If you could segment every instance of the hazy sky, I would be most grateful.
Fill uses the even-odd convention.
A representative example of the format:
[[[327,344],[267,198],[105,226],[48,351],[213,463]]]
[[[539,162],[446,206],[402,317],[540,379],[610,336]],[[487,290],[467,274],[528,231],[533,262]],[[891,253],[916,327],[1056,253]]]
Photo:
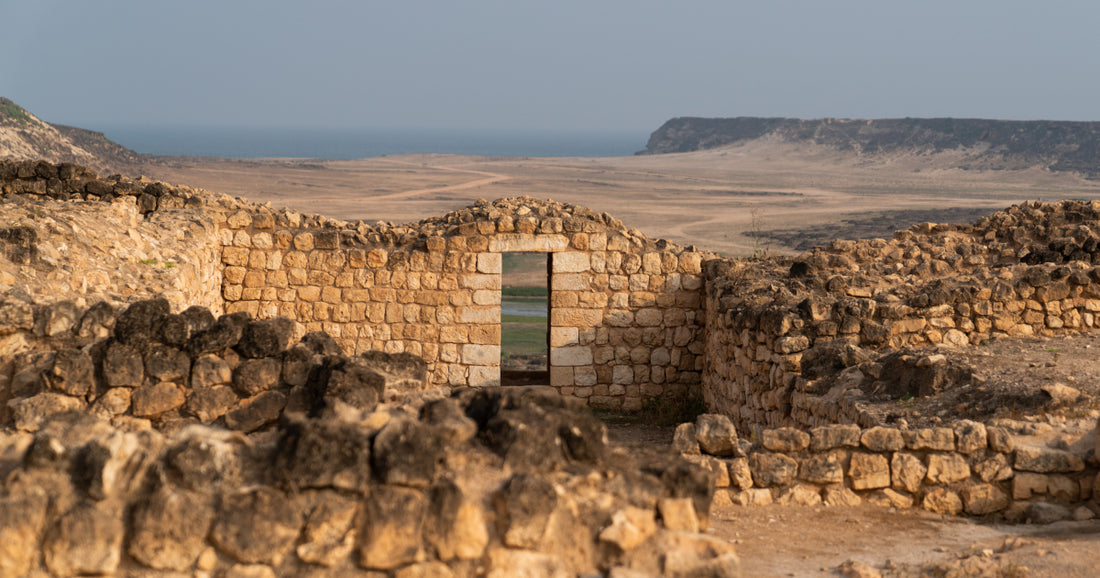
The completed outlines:
[[[0,39],[0,92],[49,121],[88,127],[127,124],[166,124],[635,130],[650,131],[672,116],[757,116],[878,118],[947,116],[1022,119],[1100,120],[1100,1],[841,0],[787,1],[515,0],[261,0],[1,0],[4,26]]]

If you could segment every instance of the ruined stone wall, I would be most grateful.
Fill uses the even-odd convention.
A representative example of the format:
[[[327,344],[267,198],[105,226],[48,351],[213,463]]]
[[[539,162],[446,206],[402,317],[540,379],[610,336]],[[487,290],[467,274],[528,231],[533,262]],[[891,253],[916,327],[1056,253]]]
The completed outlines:
[[[876,350],[937,345],[964,347],[998,336],[1066,334],[1091,330],[1097,326],[1100,298],[1100,203],[1066,201],[1058,203],[1025,203],[994,214],[971,225],[917,225],[890,240],[838,241],[792,260],[708,262],[707,270],[707,335],[704,392],[709,408],[733,417],[740,427],[861,423],[859,380],[878,376],[862,374],[848,384],[829,384],[803,375],[803,362],[819,349],[838,343]]]
[[[204,196],[184,187],[170,187],[162,183],[118,178],[97,179],[94,173],[80,166],[43,163],[0,161],[0,293],[14,289],[41,304],[71,300],[78,308],[104,301],[119,305],[153,296],[165,297],[177,311],[196,304],[222,312],[220,247],[213,218],[199,209],[206,202],[217,202],[216,198]]]
[[[634,571],[649,575],[738,575],[738,560],[731,546],[697,533],[707,525],[714,485],[708,471],[667,453],[627,453],[608,446],[606,428],[585,408],[543,388],[469,388],[450,396],[425,391],[425,363],[409,355],[374,352],[349,357],[325,334],[308,334],[293,345],[293,322],[284,318],[255,321],[241,311],[216,318],[207,309],[195,307],[173,314],[164,299],[137,302],[118,313],[104,302],[84,311],[70,312],[64,303],[35,308],[6,298],[0,302],[0,341],[15,335],[25,349],[4,359],[14,364],[14,379],[0,385],[0,392],[14,392],[0,415],[0,576],[148,575],[245,576],[511,576],[518,569],[542,568],[548,576]]]
[[[850,506],[866,503],[901,509],[917,507],[941,514],[996,515],[1014,522],[1029,520],[1043,524],[1073,516],[1091,518],[1100,510],[1100,475],[1080,456],[1100,441],[1088,435],[1076,452],[1016,441],[1019,431],[964,420],[947,427],[901,430],[890,427],[861,428],[855,425],[827,425],[809,429],[779,428],[762,430],[755,443],[740,439],[726,416],[710,414],[678,427],[673,444],[693,461],[707,467],[716,475],[716,504],[751,506],[768,504]]]
[[[169,223],[157,229],[176,243],[186,239],[202,247],[202,251],[126,255],[125,263],[145,270],[105,279],[102,292],[117,297],[116,303],[152,296],[169,297],[177,311],[197,303],[219,312],[245,312],[262,319],[284,316],[300,324],[299,332],[325,331],[350,353],[376,351],[417,355],[426,361],[433,386],[486,386],[500,383],[501,256],[507,252],[540,252],[549,254],[549,385],[596,408],[634,411],[656,397],[683,399],[697,392],[703,366],[703,299],[702,262],[713,254],[649,239],[610,216],[571,205],[527,198],[501,199],[409,225],[348,223],[159,183],[115,177],[100,179],[83,167],[36,162],[0,162],[0,188],[7,198],[28,204],[79,202],[129,207],[136,224]],[[109,227],[137,241],[139,228]],[[39,284],[45,294],[62,285],[57,279]],[[156,276],[171,278],[172,291],[154,283]],[[190,219],[200,223],[194,228],[179,224]],[[29,280],[20,272],[20,285]]]
[[[289,213],[242,209],[225,215],[221,233],[226,311],[246,311],[261,318],[282,315],[298,321],[309,331],[324,330],[351,353],[371,350],[415,353],[427,362],[433,385],[482,386],[500,384],[500,320],[502,255],[507,252],[547,252],[550,265],[549,346],[550,383],[564,395],[582,398],[595,407],[637,411],[648,397],[681,396],[700,382],[703,344],[701,264],[707,253],[645,238],[613,218],[578,207],[520,197],[485,203],[410,226],[335,222]]]

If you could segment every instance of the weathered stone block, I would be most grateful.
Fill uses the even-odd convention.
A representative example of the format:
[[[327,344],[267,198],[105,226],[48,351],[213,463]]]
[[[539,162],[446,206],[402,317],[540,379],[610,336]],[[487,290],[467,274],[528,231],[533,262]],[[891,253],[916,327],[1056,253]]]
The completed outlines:
[[[369,495],[364,505],[365,513],[359,532],[362,541],[357,547],[359,565],[366,569],[379,570],[390,570],[422,560],[424,556],[421,543],[422,529],[427,507],[427,500],[421,492],[412,489],[389,486],[381,486]]]
[[[794,428],[787,427],[785,428],[768,429],[763,431],[762,440],[764,447],[771,451],[782,452],[799,452],[808,448],[811,440],[811,436],[805,432]]]
[[[906,442],[907,449],[916,450],[955,451],[955,435],[952,429],[944,427],[938,428],[924,428],[913,431],[907,431],[903,432],[903,436]]]
[[[905,447],[905,441],[900,431],[894,428],[876,426],[863,432],[861,439],[862,445],[871,451],[882,452],[896,451]]]
[[[205,539],[215,515],[211,497],[162,485],[148,497],[137,505],[132,518],[133,528],[127,551],[137,561],[153,569],[182,571],[193,567],[198,557],[206,547]]]
[[[891,459],[891,485],[894,489],[911,493],[918,493],[928,471],[918,456],[902,452],[895,452]]]
[[[501,357],[500,349],[499,345],[465,344],[461,346],[461,355],[462,363],[472,365],[499,365]]]
[[[928,466],[925,480],[932,484],[946,484],[970,478],[970,468],[965,458],[956,453],[938,454],[934,453],[928,455]]]
[[[551,348],[550,357],[551,366],[567,366],[571,367],[580,366],[589,366],[593,364],[593,356],[591,347],[583,346],[570,346],[566,347]]]
[[[132,414],[136,417],[154,418],[183,405],[186,400],[184,388],[172,382],[161,382],[137,388],[133,393],[131,400]]]
[[[122,520],[122,512],[90,502],[79,504],[63,515],[45,535],[42,546],[43,560],[51,573],[58,576],[93,575],[110,575],[116,571],[121,561],[121,549],[126,527]]]
[[[279,565],[291,550],[298,536],[302,521],[298,512],[284,494],[270,488],[263,487],[223,497],[221,507],[210,535],[210,540],[220,550],[240,562],[257,564]]]
[[[820,452],[841,447],[858,447],[860,443],[861,429],[856,425],[848,424],[846,425],[833,425],[816,427],[810,430],[811,441],[809,446],[812,452]]]
[[[876,454],[857,452],[852,454],[848,472],[851,483],[853,489],[861,490],[890,487],[890,474],[890,467],[886,457]]]
[[[786,455],[761,452],[756,452],[749,457],[748,461],[753,477],[754,484],[763,488],[786,485],[794,479],[798,470],[798,462]]]
[[[936,488],[927,493],[922,500],[922,507],[926,510],[940,514],[958,515],[963,509],[963,504],[957,493],[944,488]]]
[[[1023,446],[1015,449],[1015,469],[1020,470],[1042,473],[1078,472],[1084,470],[1084,463],[1081,458],[1067,451],[1045,447]]]
[[[815,484],[838,484],[843,482],[844,475],[843,466],[843,452],[831,452],[824,454],[814,455],[803,460],[799,470],[799,478]]]

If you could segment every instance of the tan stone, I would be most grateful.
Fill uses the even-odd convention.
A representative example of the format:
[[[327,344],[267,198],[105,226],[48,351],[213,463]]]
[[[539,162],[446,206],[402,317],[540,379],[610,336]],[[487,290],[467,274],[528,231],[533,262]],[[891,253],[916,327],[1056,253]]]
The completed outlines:
[[[843,485],[831,485],[825,488],[823,503],[827,506],[837,507],[838,506],[845,506],[852,507],[861,505],[862,501],[859,495]]]
[[[553,348],[550,353],[550,360],[551,366],[589,366],[593,364],[592,348],[585,346],[570,346],[566,347]]]
[[[786,427],[787,428],[768,429],[763,431],[762,440],[764,447],[771,451],[784,452],[798,452],[804,450],[809,447],[811,438],[809,434],[800,430],[794,428]]]
[[[470,307],[456,307],[457,321],[461,323],[486,324],[500,324],[500,307],[488,307],[472,306]]]
[[[905,447],[905,441],[900,431],[894,428],[876,426],[863,432],[861,439],[861,444],[868,449],[872,451],[884,452],[889,451],[896,451]]]
[[[922,507],[926,510],[936,513],[942,514],[957,515],[963,510],[963,504],[957,493],[943,488],[936,488],[926,494],[922,501]]]
[[[822,499],[820,491],[818,487],[808,484],[798,484],[781,492],[776,501],[779,505],[802,506],[816,506],[822,504]]]
[[[498,234],[490,238],[488,250],[495,253],[512,252],[540,252],[563,251],[569,248],[569,238],[563,235],[530,235],[516,233],[518,234]]]
[[[891,487],[897,490],[913,493],[918,492],[927,473],[927,469],[916,455],[902,452],[895,452],[891,459]]]
[[[660,498],[657,504],[662,523],[665,528],[674,531],[699,532],[699,523],[692,498]]]
[[[553,253],[551,257],[552,263],[552,270],[555,275],[559,273],[582,273],[591,270],[591,261],[588,253],[583,252],[563,251]]]
[[[553,327],[550,331],[550,347],[559,347],[579,344],[579,332],[577,327]]]
[[[1028,472],[1017,472],[1012,479],[1012,498],[1019,500],[1024,500],[1029,499],[1035,494],[1046,494],[1048,487],[1049,479],[1046,475]]]
[[[857,452],[852,454],[848,472],[851,483],[853,489],[859,490],[883,488],[890,486],[890,468],[887,459],[882,455]]]
[[[743,506],[766,506],[773,503],[773,498],[770,490],[763,488],[754,488],[752,489],[747,489],[736,494],[732,500],[735,504]]]
[[[922,450],[951,451],[955,450],[955,435],[952,429],[944,427],[938,428],[924,428],[913,431],[909,431],[903,432],[903,436],[906,442],[906,446],[912,450]]]
[[[931,484],[947,484],[970,478],[970,470],[966,459],[955,453],[929,454],[928,459],[928,465],[925,480]]]
[[[621,510],[615,512],[612,516],[611,524],[600,532],[599,541],[609,543],[614,545],[624,552],[629,552],[643,543],[658,530],[656,524],[653,511],[629,506]]]

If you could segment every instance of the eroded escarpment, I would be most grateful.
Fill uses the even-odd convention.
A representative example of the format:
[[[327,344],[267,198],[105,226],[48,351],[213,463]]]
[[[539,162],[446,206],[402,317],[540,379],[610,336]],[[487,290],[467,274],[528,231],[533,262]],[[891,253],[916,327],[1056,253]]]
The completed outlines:
[[[287,575],[506,576],[521,568],[557,575],[628,570],[663,575],[738,575],[738,561],[730,545],[698,533],[707,523],[714,488],[711,473],[668,452],[626,452],[608,444],[605,427],[580,403],[547,388],[431,390],[423,361],[407,354],[369,353],[348,357],[327,334],[309,333],[296,342],[289,319],[252,320],[246,312],[215,316],[199,306],[173,314],[166,300],[138,301],[117,313],[102,304],[79,313],[47,335],[34,329],[59,318],[51,306],[29,311],[13,301],[0,305],[0,336],[18,336],[24,352],[5,358],[9,412],[0,417],[0,569],[7,575],[123,575],[203,572],[209,575]]]

